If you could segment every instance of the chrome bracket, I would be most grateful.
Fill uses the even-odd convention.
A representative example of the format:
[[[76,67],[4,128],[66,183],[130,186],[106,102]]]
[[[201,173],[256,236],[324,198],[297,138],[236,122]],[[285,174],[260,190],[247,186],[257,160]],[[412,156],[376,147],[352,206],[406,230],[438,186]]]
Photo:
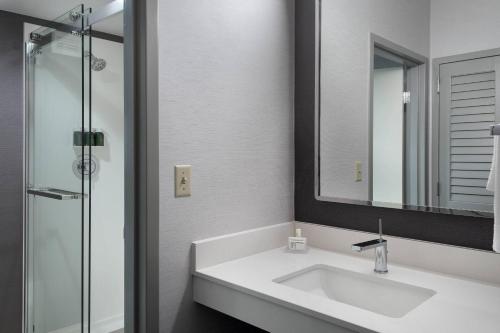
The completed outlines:
[[[89,30],[75,30],[71,31],[71,33],[73,36],[81,37],[82,36],[89,35]]]
[[[42,36],[41,35],[37,33],[31,32],[29,36],[31,42],[36,43],[41,41],[42,40]]]
[[[82,17],[83,14],[80,12],[74,11],[69,13],[69,18],[71,22],[75,22]]]

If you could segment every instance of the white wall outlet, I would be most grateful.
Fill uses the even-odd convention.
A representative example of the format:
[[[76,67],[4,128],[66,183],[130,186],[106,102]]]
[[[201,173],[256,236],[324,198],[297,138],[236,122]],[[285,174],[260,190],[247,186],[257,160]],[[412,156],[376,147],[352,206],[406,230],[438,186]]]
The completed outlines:
[[[355,161],[355,181],[357,182],[361,182],[362,180],[362,165],[361,161]]]
[[[192,175],[191,169],[191,165],[175,165],[175,197],[187,197],[191,196],[191,173]]]

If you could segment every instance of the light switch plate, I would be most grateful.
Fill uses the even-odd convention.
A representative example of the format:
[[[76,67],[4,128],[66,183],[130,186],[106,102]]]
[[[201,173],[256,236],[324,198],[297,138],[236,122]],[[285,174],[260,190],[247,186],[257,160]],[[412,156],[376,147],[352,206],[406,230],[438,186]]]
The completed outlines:
[[[175,165],[175,197],[187,197],[191,196],[191,173],[192,175],[191,169],[191,165]]]

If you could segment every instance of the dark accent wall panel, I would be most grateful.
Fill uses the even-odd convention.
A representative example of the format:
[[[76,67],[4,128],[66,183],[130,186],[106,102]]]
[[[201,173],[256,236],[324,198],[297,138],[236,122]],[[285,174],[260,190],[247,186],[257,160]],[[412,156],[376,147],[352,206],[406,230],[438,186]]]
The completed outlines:
[[[23,237],[23,144],[23,22],[12,16],[0,12],[0,301],[0,332],[21,332],[22,323]]]
[[[493,234],[493,220],[489,218],[459,216],[426,212],[410,211],[316,201],[314,192],[315,168],[315,28],[315,0],[296,1],[295,35],[296,33],[295,55],[296,59],[295,70],[296,84],[295,97],[295,220],[370,232],[377,232],[378,225],[377,220],[381,216],[384,220],[384,233],[390,235],[491,251]]]

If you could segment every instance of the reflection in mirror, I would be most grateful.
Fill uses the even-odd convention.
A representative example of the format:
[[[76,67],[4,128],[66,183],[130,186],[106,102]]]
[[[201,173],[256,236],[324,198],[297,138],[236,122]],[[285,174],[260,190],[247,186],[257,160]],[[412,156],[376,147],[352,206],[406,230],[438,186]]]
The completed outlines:
[[[490,216],[493,209],[493,193],[486,189],[493,153],[493,139],[489,130],[499,119],[496,103],[497,68],[500,63],[500,21],[497,14],[500,9],[500,2],[491,0],[482,1],[481,6],[469,1],[441,0],[383,0],[379,1],[317,0],[318,31],[317,82],[317,183],[316,194],[319,200],[456,213],[469,215]]]
[[[420,60],[413,60],[410,51],[400,48],[400,54],[389,52],[390,46],[386,41],[386,51],[382,47],[383,40],[379,39],[379,43],[375,45],[373,54],[372,87],[373,94],[371,108],[372,116],[372,142],[373,160],[371,181],[373,202],[418,205],[425,205],[425,164],[419,169],[419,162],[425,162],[425,151],[418,151],[424,142],[420,142],[426,132],[418,129],[425,129],[425,107],[419,108],[419,101],[422,101],[421,106],[425,106],[425,89],[420,89],[420,74],[425,79],[425,68],[427,61],[423,56]],[[410,104],[412,98],[416,100]]]

